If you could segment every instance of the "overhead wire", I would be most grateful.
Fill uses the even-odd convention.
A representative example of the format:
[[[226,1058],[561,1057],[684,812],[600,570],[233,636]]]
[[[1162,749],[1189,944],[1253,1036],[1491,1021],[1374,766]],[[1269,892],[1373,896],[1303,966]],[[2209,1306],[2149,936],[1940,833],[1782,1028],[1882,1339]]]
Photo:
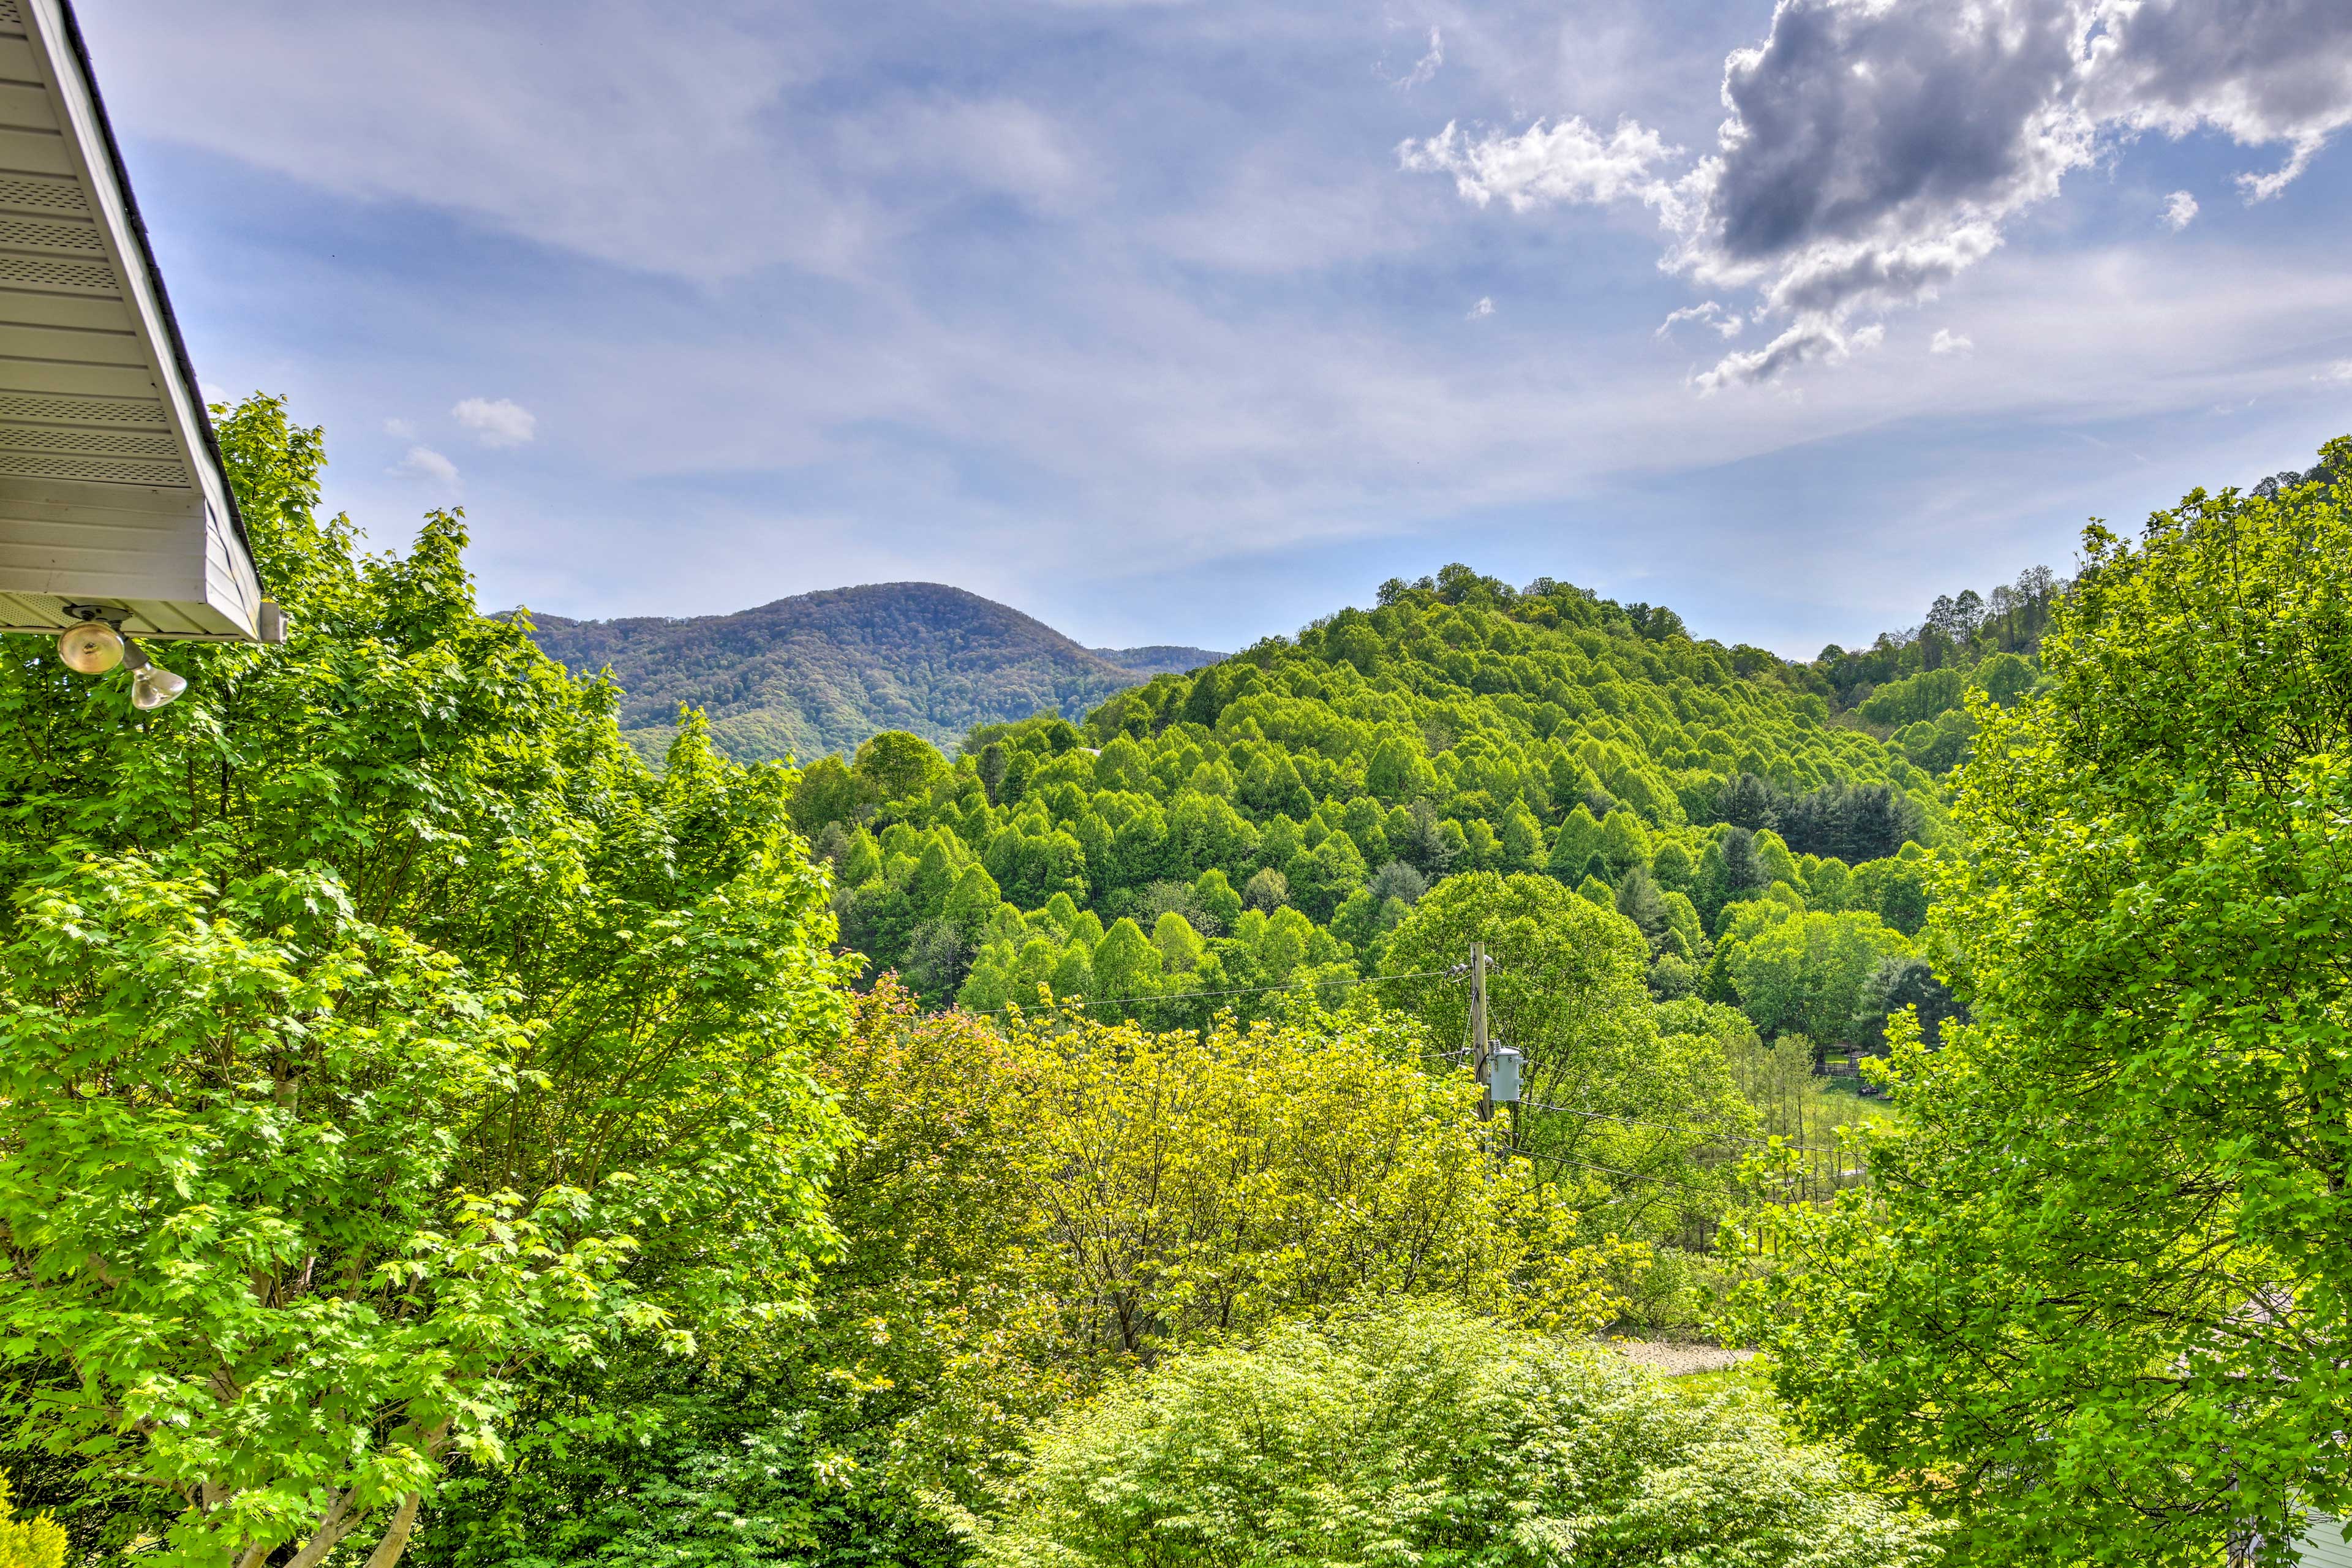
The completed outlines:
[[[1157,1001],[1183,1001],[1311,990],[1341,989],[1413,979],[1463,977],[1470,967],[1465,963],[1441,969],[1197,992],[1176,992],[1140,996],[1072,999],[1070,1005],[1082,1008]],[[1508,1146],[1506,1152],[1584,1167],[1629,1179],[1662,1184],[1694,1193],[1708,1191],[1666,1178],[1517,1146]],[[1571,1115],[1663,1131],[1697,1131],[1697,1128],[1624,1117],[1544,1101],[1518,1101],[1525,1108],[1552,1113]],[[1832,1155],[1843,1152],[1832,1146],[1782,1142],[1778,1147]],[[1039,1011],[1046,1010],[1009,1002],[995,1008],[977,1011],[971,1016],[987,1017],[1016,1010]],[[1755,1147],[1773,1147],[1772,1140],[1727,1137],[1709,1141]],[[1436,1054],[1440,1060],[1454,1060],[1474,1054],[1475,1046],[1465,1046],[1458,1050]],[[1487,966],[1490,974],[1502,967],[1490,960]]]
[[[1701,1132],[1705,1129],[1626,1117],[1551,1102],[1524,1099],[1517,1103],[1524,1110],[1576,1116],[1621,1125],[1668,1132]],[[1681,1183],[1557,1154],[1538,1154],[1534,1151],[1514,1146],[1511,1151],[1602,1171],[1632,1180],[1657,1182],[1688,1192],[1704,1191]],[[1829,1155],[1841,1161],[1832,1178],[1835,1181],[1864,1173],[1862,1168],[1849,1172],[1843,1165],[1843,1149],[1807,1142],[1781,1141],[1777,1147],[1805,1152]],[[1775,1148],[1774,1141],[1727,1135],[1709,1138],[1708,1142],[1747,1147]],[[1496,998],[1490,991],[1488,1001],[1490,1011],[1495,1008]],[[1498,967],[1489,961],[1489,973]]]
[[[1447,969],[1292,983],[1209,991],[1174,991],[1146,995],[1090,998],[1080,996],[1069,999],[1069,1006],[1094,1007],[1160,1001],[1182,1002],[1197,999],[1307,990],[1338,989],[1403,980],[1436,977],[1459,977],[1465,966],[1456,966]],[[971,1012],[972,1016],[991,1016],[1016,1009],[1030,1012],[1047,1011],[1051,1008],[1009,1002],[995,1008]]]
[[[1514,1146],[1505,1149],[1507,1153],[1523,1156],[1532,1161],[1543,1160],[1595,1170],[1633,1181],[1665,1186],[1703,1196],[1720,1197],[1721,1190],[1696,1186],[1649,1173],[1635,1172],[1563,1155]]]
[[[1699,1132],[1706,1130],[1691,1124],[1673,1124],[1624,1117],[1541,1101],[1523,1100],[1523,1104],[1538,1110],[1577,1116],[1629,1126],[1668,1131]],[[1836,1155],[1843,1152],[1833,1146],[1792,1142],[1782,1140],[1776,1145],[1781,1148]],[[1773,1140],[1725,1135],[1709,1139],[1713,1142],[1757,1147],[1776,1147]]]
[[[1633,1171],[1564,1155],[1517,1146],[1506,1146],[1503,1152],[1507,1155],[1518,1155],[1528,1159],[1531,1163],[1541,1160],[1598,1171],[1634,1182],[1664,1186],[1701,1196],[1718,1197],[1724,1195],[1721,1189],[1698,1186],[1651,1173]]]

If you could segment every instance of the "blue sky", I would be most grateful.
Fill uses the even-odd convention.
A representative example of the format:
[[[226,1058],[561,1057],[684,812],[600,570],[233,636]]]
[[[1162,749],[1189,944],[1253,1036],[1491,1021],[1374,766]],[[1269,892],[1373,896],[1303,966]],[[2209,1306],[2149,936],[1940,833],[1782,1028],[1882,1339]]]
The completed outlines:
[[[1009,602],[1090,643],[1243,646],[1456,559],[1517,582],[1546,574],[1682,610],[1696,632],[1801,656],[1916,620],[1933,595],[2069,563],[2084,518],[2134,519],[2196,485],[2252,481],[2352,425],[2352,6],[2336,0],[1793,0],[1771,4],[1331,5],[971,0],[950,3],[315,5],[296,0],[81,0],[82,21],[201,376],[216,389],[282,391],[331,437],[331,500],[391,548],[433,504],[467,509],[483,602],[582,616],[718,613],[846,582],[942,580]]]

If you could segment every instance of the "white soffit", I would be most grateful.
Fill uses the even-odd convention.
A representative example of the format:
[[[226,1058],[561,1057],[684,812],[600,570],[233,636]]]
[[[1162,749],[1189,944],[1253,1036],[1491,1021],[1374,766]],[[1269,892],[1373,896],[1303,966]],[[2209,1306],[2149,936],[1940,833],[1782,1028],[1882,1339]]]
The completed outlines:
[[[263,602],[243,525],[68,5],[62,0],[0,0],[0,631],[49,631],[71,623],[68,605],[101,605],[128,610],[125,629],[159,637],[256,640]]]

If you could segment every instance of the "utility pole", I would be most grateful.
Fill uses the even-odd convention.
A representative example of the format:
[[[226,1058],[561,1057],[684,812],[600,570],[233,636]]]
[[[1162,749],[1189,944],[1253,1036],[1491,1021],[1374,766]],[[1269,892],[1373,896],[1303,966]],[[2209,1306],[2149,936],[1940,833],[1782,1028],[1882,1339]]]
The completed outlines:
[[[1474,942],[1471,945],[1471,1019],[1474,1074],[1482,1089],[1492,1081],[1487,1017],[1486,963],[1483,942]],[[1482,1120],[1491,1120],[1493,1109],[1491,1094],[1482,1094],[1478,1113]]]

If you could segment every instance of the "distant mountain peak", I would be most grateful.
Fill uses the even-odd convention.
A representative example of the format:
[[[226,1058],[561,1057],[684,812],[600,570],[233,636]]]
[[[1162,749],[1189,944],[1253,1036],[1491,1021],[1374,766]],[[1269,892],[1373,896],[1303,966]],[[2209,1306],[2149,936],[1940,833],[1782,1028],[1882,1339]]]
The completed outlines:
[[[1204,649],[1179,645],[1151,645],[1129,648],[1093,648],[1087,650],[1118,666],[1145,678],[1160,673],[1185,673],[1223,660],[1227,655]]]
[[[1164,645],[1128,649],[1091,649],[1016,609],[947,584],[912,582],[854,585],[795,595],[729,615],[583,620],[529,611],[534,640],[577,675],[610,668],[624,691],[621,725],[641,747],[656,753],[668,742],[681,703],[704,710],[719,749],[743,760],[847,752],[883,729],[908,730],[951,752],[970,729],[1053,710],[1074,721],[1115,692],[1164,671],[1192,669],[1223,657],[1208,650]]]

